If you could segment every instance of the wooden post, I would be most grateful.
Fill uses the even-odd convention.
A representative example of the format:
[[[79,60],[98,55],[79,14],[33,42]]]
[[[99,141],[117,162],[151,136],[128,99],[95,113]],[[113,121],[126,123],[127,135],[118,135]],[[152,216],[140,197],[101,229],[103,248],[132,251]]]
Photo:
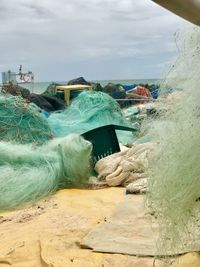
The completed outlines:
[[[192,23],[197,25],[200,26],[200,0],[151,0],[169,10],[179,16],[191,22]]]

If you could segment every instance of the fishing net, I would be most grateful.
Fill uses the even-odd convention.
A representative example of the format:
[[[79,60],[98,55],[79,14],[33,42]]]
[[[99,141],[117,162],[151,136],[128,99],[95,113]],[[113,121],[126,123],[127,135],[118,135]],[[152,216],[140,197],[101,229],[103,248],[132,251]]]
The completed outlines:
[[[4,95],[0,95],[0,141],[12,141],[24,144],[25,143],[31,143],[40,144],[40,145],[44,143],[52,138],[52,133],[49,126],[47,121],[41,116],[38,108],[36,105],[27,103],[22,98],[18,96]]]
[[[90,91],[84,91],[77,96],[71,104],[64,112],[56,113],[57,112],[52,113],[48,119],[49,124],[55,136],[60,137],[65,136],[71,133],[77,133],[81,134],[95,128],[106,125],[111,124],[126,126],[133,126],[123,115],[119,105],[114,99],[107,94],[102,92]],[[134,137],[132,133],[125,133],[121,130],[118,134],[119,139],[122,143],[131,142],[133,141]]]
[[[15,208],[18,206],[26,203],[35,201],[39,198],[46,196],[60,188],[73,187],[79,187],[85,183],[89,176],[90,169],[89,160],[92,147],[91,143],[83,139],[81,136],[75,134],[62,138],[58,138],[50,141],[45,145],[38,147],[34,147],[30,145],[14,144],[7,142],[0,142],[0,211]]]
[[[178,37],[177,41],[177,45],[179,49],[179,55],[175,63],[170,71],[165,83],[173,88],[181,88],[182,90],[179,97],[174,102],[167,113],[159,119],[165,122],[165,126],[160,128],[157,132],[158,140],[160,143],[160,149],[152,165],[152,170],[149,188],[148,202],[160,224],[160,233],[159,248],[165,256],[169,250],[172,254],[177,247],[183,247],[187,244],[195,237],[199,238],[199,222],[200,206],[199,202],[200,192],[200,109],[199,101],[200,97],[199,83],[200,71],[200,29],[195,27],[190,31]]]

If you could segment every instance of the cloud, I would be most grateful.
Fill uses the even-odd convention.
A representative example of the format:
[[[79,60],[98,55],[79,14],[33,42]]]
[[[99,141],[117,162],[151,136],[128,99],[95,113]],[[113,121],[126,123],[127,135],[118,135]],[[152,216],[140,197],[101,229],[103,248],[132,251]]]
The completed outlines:
[[[145,78],[155,77],[161,75],[160,62],[168,61],[176,54],[176,48],[173,35],[178,29],[187,24],[185,21],[158,6],[149,0],[140,1],[126,0],[121,1],[115,0],[47,0],[40,1],[34,0],[15,0],[11,1],[1,0],[0,5],[0,33],[1,37],[0,48],[0,71],[7,69],[16,69],[20,63],[26,68],[34,70],[36,77],[41,80],[56,80],[70,79],[76,76],[85,74],[87,79],[94,79],[133,78],[128,75],[135,72],[139,76]],[[132,64],[132,62],[137,62],[137,64]],[[148,71],[148,66],[152,69]]]

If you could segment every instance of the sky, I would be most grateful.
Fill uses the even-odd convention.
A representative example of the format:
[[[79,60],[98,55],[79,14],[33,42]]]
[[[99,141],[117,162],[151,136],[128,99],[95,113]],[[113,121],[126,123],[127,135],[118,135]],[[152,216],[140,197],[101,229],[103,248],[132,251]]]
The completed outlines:
[[[166,10],[149,0],[27,0],[0,0],[0,71],[18,71],[20,63],[25,71],[29,70],[34,72],[35,81],[66,81],[81,76],[87,80],[146,79],[162,78],[176,56],[177,52],[175,37],[179,31],[191,24]]]

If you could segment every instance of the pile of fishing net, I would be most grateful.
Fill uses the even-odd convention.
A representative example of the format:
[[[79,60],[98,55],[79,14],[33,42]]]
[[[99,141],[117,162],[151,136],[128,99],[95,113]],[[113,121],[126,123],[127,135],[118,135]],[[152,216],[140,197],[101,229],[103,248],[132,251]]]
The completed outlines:
[[[52,133],[50,128],[46,119],[41,116],[39,109],[36,105],[27,103],[22,97],[17,96],[13,96],[9,95],[0,95],[0,141],[11,141],[24,144],[25,143],[31,143],[40,144],[40,145],[44,143],[52,138]]]
[[[49,124],[55,136],[60,137],[65,136],[71,133],[77,133],[81,134],[95,128],[106,125],[110,124],[114,124],[123,126],[127,126],[131,127],[132,125],[123,115],[119,105],[114,99],[107,94],[102,92],[90,91],[84,91],[77,96],[72,102],[70,106],[63,112],[56,112],[52,113],[48,119]],[[134,137],[132,133],[125,133],[120,130],[120,134],[118,133],[119,140],[123,143],[129,142],[133,141]]]
[[[156,157],[152,165],[149,187],[150,192],[148,196],[148,202],[155,216],[158,220],[160,224],[160,238],[159,249],[165,254],[170,251],[176,250],[177,247],[183,247],[190,242],[194,237],[199,238],[200,216],[200,204],[199,202],[200,194],[200,106],[199,102],[200,96],[199,84],[200,70],[200,28],[194,27],[193,29],[178,40],[179,56],[166,79],[166,83],[173,88],[182,88],[182,93],[171,108],[171,112],[168,112],[159,119],[169,122],[157,131],[157,135],[159,136],[160,148]]]
[[[42,197],[49,195],[59,188],[74,187],[79,187],[85,183],[89,177],[90,169],[89,159],[92,148],[91,143],[87,141],[80,136],[75,134],[73,134],[66,137],[52,140],[43,145],[38,147],[28,144],[14,144],[7,142],[0,142],[0,211],[15,208],[28,202],[33,202]]]
[[[137,180],[141,180],[142,179],[146,181],[148,177],[148,173],[149,163],[150,160],[153,156],[156,145],[155,143],[147,143],[143,144],[135,144],[129,149],[127,148],[120,152],[111,155],[101,159],[97,162],[95,166],[95,170],[98,175],[98,181],[105,181],[108,186],[126,186],[133,182]]]

